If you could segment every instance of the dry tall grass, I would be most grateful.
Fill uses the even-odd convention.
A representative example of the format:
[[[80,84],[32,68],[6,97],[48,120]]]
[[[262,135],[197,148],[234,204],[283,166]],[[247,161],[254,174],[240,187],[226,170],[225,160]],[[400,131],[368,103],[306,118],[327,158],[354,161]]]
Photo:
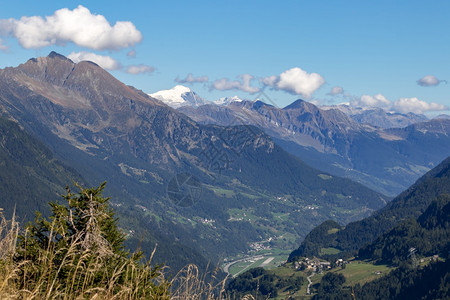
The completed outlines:
[[[48,246],[44,249],[40,248],[28,247],[31,243],[36,243],[36,232],[30,233],[30,225],[25,230],[21,229],[14,216],[8,222],[0,209],[0,299],[62,299],[66,300],[79,299],[210,299],[226,299],[225,292],[225,280],[217,280],[216,276],[218,268],[210,275],[211,279],[206,279],[195,265],[188,265],[171,280],[165,277],[164,268],[154,267],[151,263],[154,251],[148,261],[144,263],[136,254],[125,256],[116,254],[107,240],[103,238],[98,220],[101,216],[95,214],[92,203],[85,212],[86,224],[83,230],[73,233],[70,238],[63,236],[68,228],[57,228],[62,226],[57,217],[48,225],[51,230],[45,238]],[[28,249],[39,249],[37,253],[28,253]],[[61,241],[70,242],[66,244],[58,244],[56,237]],[[73,222],[70,212],[68,216],[69,222]]]

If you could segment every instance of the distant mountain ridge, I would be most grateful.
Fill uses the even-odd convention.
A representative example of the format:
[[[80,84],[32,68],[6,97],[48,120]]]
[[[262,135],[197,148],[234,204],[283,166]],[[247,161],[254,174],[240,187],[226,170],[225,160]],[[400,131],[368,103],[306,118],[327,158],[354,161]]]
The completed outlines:
[[[220,99],[213,102],[214,104],[219,105],[226,106],[232,103],[233,102],[242,102],[243,100],[237,96],[232,96],[234,97],[228,97],[220,98]]]
[[[427,121],[428,119],[425,115],[421,115],[415,114],[411,112],[407,113],[388,112],[381,108],[377,108],[373,107],[369,108],[353,107],[349,105],[343,104],[339,104],[341,105],[324,106],[319,107],[322,109],[336,109],[340,110],[349,116],[354,120],[362,124],[366,124],[385,129],[392,128],[403,128],[416,123],[421,122]]]
[[[435,119],[450,119],[450,115],[445,114],[441,114],[439,115],[434,118]]]
[[[428,120],[423,116],[411,114],[390,114],[377,109],[367,110],[352,110],[353,118],[347,110],[330,107],[323,109],[300,99],[283,108],[278,108],[260,101],[248,101],[232,102],[225,106],[207,104],[196,108],[187,106],[177,109],[199,123],[220,125],[249,124],[257,126],[269,135],[282,147],[314,167],[336,175],[353,179],[388,195],[395,195],[405,189],[424,173],[448,156],[450,144],[450,121],[444,118]],[[376,117],[387,127],[387,124],[396,125],[395,128],[384,128],[374,126]],[[370,118],[374,120],[365,122]],[[425,130],[419,128],[430,128]]]

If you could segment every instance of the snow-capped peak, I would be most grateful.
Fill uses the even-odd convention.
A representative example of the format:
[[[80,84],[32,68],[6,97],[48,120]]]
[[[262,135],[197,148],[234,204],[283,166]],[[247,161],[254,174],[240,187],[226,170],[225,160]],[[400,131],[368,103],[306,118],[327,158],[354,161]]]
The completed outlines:
[[[155,93],[148,95],[159,100],[174,108],[178,108],[184,106],[192,106],[197,107],[206,103],[204,100],[194,92],[187,87],[181,85],[177,85],[171,89],[166,90],[162,90]]]
[[[213,102],[217,105],[221,105],[226,106],[233,102],[240,102],[244,101],[237,96],[232,96],[234,97],[224,97],[217,100]]]

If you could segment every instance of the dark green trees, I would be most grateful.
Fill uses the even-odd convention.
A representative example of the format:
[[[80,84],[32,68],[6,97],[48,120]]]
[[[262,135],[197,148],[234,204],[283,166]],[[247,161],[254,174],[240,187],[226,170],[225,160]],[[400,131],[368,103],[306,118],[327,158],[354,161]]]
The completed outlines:
[[[343,285],[346,280],[343,274],[330,272],[325,275],[322,278],[316,295],[314,295],[313,300],[343,300],[348,299],[348,300],[352,299],[352,297],[349,289],[343,289]]]

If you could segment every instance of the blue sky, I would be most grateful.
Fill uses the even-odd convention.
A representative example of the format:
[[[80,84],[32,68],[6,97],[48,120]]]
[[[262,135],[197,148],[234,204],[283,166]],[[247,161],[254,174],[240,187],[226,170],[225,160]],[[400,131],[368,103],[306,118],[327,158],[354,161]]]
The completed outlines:
[[[221,97],[237,95],[242,98],[253,99],[262,91],[271,102],[282,107],[299,98],[325,105],[348,102],[356,106],[377,106],[396,111],[426,113],[431,116],[447,111],[450,104],[450,72],[450,1],[208,1],[38,1],[34,0],[6,1],[0,0],[0,68],[19,65],[31,57],[44,56],[53,50],[70,57],[74,60],[87,59],[97,60],[119,79],[148,93],[171,88],[191,73],[190,82],[182,82],[207,100],[216,100]],[[87,28],[85,36],[73,37],[66,34],[78,26],[81,32]],[[108,33],[93,30],[96,21],[99,27],[109,23]],[[124,35],[115,24],[119,21],[128,21]],[[65,7],[64,14],[55,13]],[[23,16],[36,18],[24,20]],[[93,57],[90,52],[103,57]],[[86,18],[77,20],[80,15]]]

